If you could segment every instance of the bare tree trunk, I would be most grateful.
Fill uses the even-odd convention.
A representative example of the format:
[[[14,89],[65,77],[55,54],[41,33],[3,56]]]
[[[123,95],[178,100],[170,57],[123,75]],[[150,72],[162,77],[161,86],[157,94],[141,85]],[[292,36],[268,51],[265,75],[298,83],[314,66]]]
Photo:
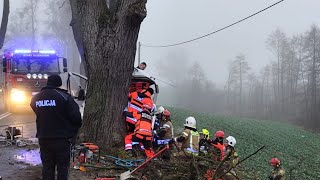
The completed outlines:
[[[242,85],[243,87],[242,78],[243,78],[242,75],[242,61],[240,58],[239,64],[239,68],[240,74],[239,72],[240,77],[239,75],[240,81],[240,96],[239,94],[240,97],[239,102],[239,106],[240,112],[239,112],[242,117],[242,109],[243,111],[242,104]]]
[[[79,24],[81,38],[84,51],[84,55],[88,73],[88,91],[83,124],[81,131],[83,134],[83,140],[94,142],[105,148],[122,143],[125,127],[122,117],[122,112],[127,103],[127,96],[132,74],[136,49],[136,44],[141,23],[146,16],[146,12],[145,8],[146,0],[120,0],[116,1],[116,7],[113,9],[108,8],[105,0],[92,0],[88,1],[78,0],[70,0],[72,12],[78,19],[74,22]],[[79,30],[76,25],[72,28]]]
[[[9,0],[4,0],[3,3],[3,12],[1,24],[0,31],[0,49],[2,49],[4,42],[7,29],[9,13],[10,11],[9,4]]]
[[[230,68],[227,82],[227,108],[229,111],[230,112],[233,114],[233,113],[230,103],[230,95],[231,97],[230,93],[231,89],[230,90],[231,86],[231,72],[232,74],[231,70]]]
[[[280,45],[278,44],[280,44],[278,41],[277,59],[277,93],[276,95],[277,99],[276,97],[277,101],[277,109],[279,108],[278,103],[279,105],[280,91]]]
[[[312,102],[311,107],[311,118],[313,127],[316,128],[317,126],[317,108],[316,110],[317,105],[317,101],[316,90],[317,86],[316,77],[316,36],[314,32],[313,43],[313,53],[312,64],[311,81],[311,98]]]
[[[33,0],[31,2],[31,24],[32,36],[31,49],[34,50],[35,46],[35,21],[34,23],[35,19],[35,10],[37,6],[37,2]]]

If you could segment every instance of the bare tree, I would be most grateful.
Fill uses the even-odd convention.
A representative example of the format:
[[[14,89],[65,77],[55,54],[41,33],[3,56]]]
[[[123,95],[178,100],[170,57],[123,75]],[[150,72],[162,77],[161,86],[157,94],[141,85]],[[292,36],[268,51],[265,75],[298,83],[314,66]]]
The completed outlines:
[[[84,121],[82,129],[84,140],[94,142],[100,144],[105,148],[122,142],[122,138],[125,130],[124,121],[122,118],[122,112],[127,102],[127,96],[132,74],[136,49],[136,43],[141,23],[146,15],[146,0],[110,0],[108,3],[104,0],[93,0],[89,1],[77,0],[70,0],[72,12],[72,24],[75,39],[80,50],[83,48],[83,54],[88,74],[88,87],[87,98],[84,116]]]
[[[21,47],[25,48],[27,47],[34,48],[37,43],[37,19],[36,14],[39,0],[31,0],[33,1],[29,1],[23,2],[23,7],[18,9],[17,8],[15,13],[10,15],[10,20],[8,23],[8,31],[6,35],[5,42],[6,49],[7,48],[21,48]]]
[[[278,97],[275,99],[279,100],[277,103],[277,105],[281,102],[281,106],[277,108],[281,108],[280,113],[284,107],[284,74],[283,72],[285,63],[284,61],[284,57],[286,52],[287,42],[287,38],[284,32],[283,33],[280,29],[276,29],[275,31],[271,33],[267,40],[267,44],[272,53],[273,52],[277,59],[277,81],[276,92],[275,96]]]
[[[305,50],[307,54],[307,60],[309,72],[309,77],[310,81],[309,85],[310,85],[311,94],[310,99],[311,99],[310,118],[312,122],[310,125],[312,126],[310,127],[318,127],[319,125],[318,121],[317,90],[317,86],[318,84],[317,79],[319,78],[320,52],[320,30],[316,25],[312,25],[310,29],[306,34],[305,45]]]

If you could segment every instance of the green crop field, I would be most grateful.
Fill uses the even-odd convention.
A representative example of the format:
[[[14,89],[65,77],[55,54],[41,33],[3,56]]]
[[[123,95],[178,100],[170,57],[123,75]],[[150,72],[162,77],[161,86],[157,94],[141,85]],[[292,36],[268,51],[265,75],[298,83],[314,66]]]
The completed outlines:
[[[263,120],[216,116],[211,114],[201,113],[196,113],[179,109],[169,108],[172,115],[172,119],[176,134],[182,131],[185,118],[189,116],[194,116],[197,121],[197,129],[207,128],[210,132],[210,137],[212,137],[213,133],[218,130],[222,130],[225,132],[226,136],[231,135],[235,137],[237,141],[236,148],[239,154],[240,158],[244,158],[254,152],[262,146],[267,146],[257,154],[246,160],[240,166],[244,171],[246,175],[241,177],[245,179],[267,179],[268,176],[272,169],[267,162],[273,157],[278,157],[282,162],[282,164],[286,171],[286,179],[290,179],[303,180],[320,180],[320,135],[302,129],[286,123]]]

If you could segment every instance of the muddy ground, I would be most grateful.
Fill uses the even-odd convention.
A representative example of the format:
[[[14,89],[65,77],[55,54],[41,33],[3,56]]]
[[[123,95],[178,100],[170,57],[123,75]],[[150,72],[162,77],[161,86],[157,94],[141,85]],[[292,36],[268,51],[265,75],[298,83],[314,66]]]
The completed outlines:
[[[204,176],[208,168],[214,168],[218,164],[199,159],[173,158],[169,161],[165,161],[160,159],[153,161],[143,168],[135,173],[133,179],[145,179],[143,180],[160,179],[166,180],[173,179],[180,180],[191,179],[205,179]],[[30,146],[21,148],[13,146],[4,147],[0,148],[0,176],[5,180],[9,179],[16,180],[22,179],[25,180],[41,180],[41,161],[39,155],[39,149],[37,145]],[[101,164],[96,165],[100,168],[94,167],[87,167],[85,172],[71,168],[69,180],[92,180],[96,177],[114,177],[124,172],[129,169],[114,164],[112,160],[108,160],[106,167]],[[244,180],[248,178],[240,178]]]

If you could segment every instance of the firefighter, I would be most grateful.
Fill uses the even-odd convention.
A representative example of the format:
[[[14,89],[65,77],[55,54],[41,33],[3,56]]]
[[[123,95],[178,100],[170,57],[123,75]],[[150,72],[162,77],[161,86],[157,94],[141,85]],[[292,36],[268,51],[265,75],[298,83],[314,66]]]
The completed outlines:
[[[142,112],[138,114],[140,114],[140,117],[136,123],[134,133],[132,137],[132,144],[134,149],[138,152],[140,151],[140,148],[139,143],[142,143],[144,147],[145,155],[146,153],[147,158],[149,158],[153,157],[154,153],[153,149],[152,148],[152,114],[151,112],[153,107],[151,103],[146,103],[143,105]]]
[[[202,131],[198,134],[200,134],[199,147],[199,154],[202,155],[206,155],[208,151],[207,141],[209,140],[209,131],[206,129],[202,129]]]
[[[214,156],[214,158],[216,161],[220,161],[223,160],[225,154],[226,148],[224,144],[224,132],[222,131],[216,131],[214,137],[215,135],[215,139],[213,140],[210,139],[207,141],[213,148],[212,156]]]
[[[142,111],[142,105],[146,103],[153,104],[152,98],[153,92],[154,92],[152,88],[147,88],[149,89],[143,90],[140,92],[133,92],[129,94],[129,100],[127,110],[126,112],[125,110],[127,129],[127,134],[125,137],[125,149],[127,152],[127,156],[132,156],[132,135],[134,131],[136,122],[140,117],[139,113]]]
[[[188,155],[193,155],[197,156],[199,152],[199,134],[196,128],[196,119],[193,117],[189,117],[187,118],[186,118],[184,126],[185,128],[180,137],[176,137],[172,139],[173,143],[177,142],[182,143],[181,147],[181,151],[176,155],[183,155],[181,156]]]
[[[224,180],[234,180],[238,179],[235,169],[236,166],[239,161],[238,154],[234,147],[236,143],[236,139],[232,136],[228,136],[226,139],[226,144],[225,142],[226,150],[225,155],[222,161],[223,163],[222,167],[217,170],[217,174],[220,175],[226,172],[228,173],[226,173],[224,176],[220,177]],[[227,171],[230,171],[228,172]]]
[[[158,149],[159,145],[158,147],[157,141],[159,138],[157,132],[160,128],[160,121],[162,120],[164,109],[165,111],[164,107],[160,106],[156,111],[155,114],[155,121],[153,127],[153,132],[154,130],[153,137],[153,147],[154,149]]]
[[[173,137],[173,125],[171,121],[171,114],[169,110],[165,109],[163,113],[163,114],[161,122],[162,126],[160,128],[157,132],[157,134],[159,138],[157,141],[157,145],[161,146],[160,147],[160,150],[166,146],[166,145],[170,144],[170,142]],[[168,160],[170,160],[170,156],[171,154],[170,150],[166,150],[163,154],[162,158]]]
[[[47,86],[41,89],[41,91],[32,98],[30,105],[36,115],[37,138],[39,139],[40,151],[40,155],[43,167],[42,170],[42,179],[50,180],[55,178],[55,170],[57,166],[57,180],[67,180],[68,178],[70,163],[70,149],[73,144],[78,131],[82,124],[81,114],[80,113],[78,104],[75,102],[73,97],[64,90],[58,88],[63,84],[60,75],[52,75],[48,77]]]
[[[285,171],[281,166],[280,160],[277,158],[272,158],[269,162],[272,167],[274,168],[270,176],[269,177],[270,180],[284,180],[285,178]]]
[[[158,129],[159,131],[160,125],[160,121],[161,121],[163,116],[163,112],[165,111],[164,107],[160,106],[155,113],[156,118],[155,121],[153,129],[157,131]]]

